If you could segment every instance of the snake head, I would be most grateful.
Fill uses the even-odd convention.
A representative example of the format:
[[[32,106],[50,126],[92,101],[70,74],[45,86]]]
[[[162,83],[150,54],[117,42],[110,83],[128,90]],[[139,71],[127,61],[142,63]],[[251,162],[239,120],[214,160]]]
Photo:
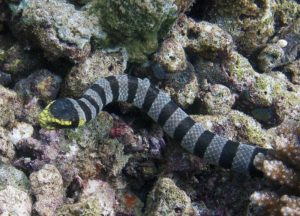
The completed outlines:
[[[40,113],[39,118],[39,122],[41,127],[48,129],[70,128],[74,128],[80,126],[84,123],[83,120],[80,120],[77,111],[74,106],[71,100],[67,99],[59,99],[54,101],[53,101],[47,105],[45,109]]]

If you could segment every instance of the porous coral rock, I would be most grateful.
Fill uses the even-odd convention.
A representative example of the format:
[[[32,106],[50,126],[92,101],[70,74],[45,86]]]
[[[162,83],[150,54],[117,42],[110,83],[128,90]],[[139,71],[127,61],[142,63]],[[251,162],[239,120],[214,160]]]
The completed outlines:
[[[229,32],[238,45],[240,50],[247,55],[251,54],[258,48],[264,45],[268,40],[274,33],[274,21],[273,10],[274,0],[261,0],[257,1],[247,0],[239,1],[241,0],[215,0],[211,3],[212,7],[209,7],[205,15],[208,21],[215,23],[219,26],[224,30]]]
[[[90,57],[80,64],[73,67],[65,79],[63,87],[62,92],[64,96],[79,97],[83,94],[85,90],[89,87],[97,80],[102,77],[113,75],[118,75],[122,74],[125,70],[127,66],[127,62],[128,58],[126,51],[123,49],[115,49],[117,50],[97,51]]]
[[[184,215],[193,215],[194,213],[193,207],[190,199],[184,191],[177,187],[175,183],[172,179],[168,178],[160,178],[156,183],[154,187],[150,193],[147,197],[147,202],[145,211],[145,215],[149,216],[160,215],[170,215],[174,216],[179,214]]]
[[[259,69],[263,72],[268,72],[272,70],[274,68],[283,65],[284,61],[284,59],[283,59],[285,54],[283,48],[278,44],[268,44],[259,54],[257,57],[258,65]]]
[[[32,72],[32,71],[40,68],[43,62],[41,56],[36,54],[28,47],[27,48],[14,41],[13,40],[13,44],[9,45],[11,43],[6,43],[6,41],[3,41],[3,44],[7,46],[2,48],[1,47],[1,41],[0,44],[0,69],[4,72],[11,74],[13,79],[15,80],[19,80],[19,79],[24,77]]]
[[[119,212],[116,210],[119,214],[136,215],[143,215],[142,211],[144,206],[144,204],[137,195],[133,193],[130,189],[127,188],[122,190],[116,191],[118,192],[116,195],[118,202],[118,209],[120,209]]]
[[[1,215],[6,216],[10,215],[19,216],[30,216],[31,214],[32,206],[32,202],[30,197],[29,194],[12,186],[8,186],[4,189],[0,190],[0,209]]]
[[[281,124],[276,127],[271,128],[267,131],[271,134],[275,136],[274,140],[272,144],[274,149],[277,150],[273,153],[275,154],[277,159],[280,159],[286,163],[290,165],[292,165],[296,167],[300,167],[300,151],[299,140],[300,134],[297,134],[297,128],[298,130],[300,124],[299,121],[287,118],[281,123]]]
[[[104,39],[105,35],[98,24],[98,19],[90,14],[87,10],[76,10],[74,5],[68,3],[64,0],[51,0],[47,1],[39,0],[24,0],[17,6],[15,11],[11,5],[14,14],[20,16],[20,21],[14,24],[14,31],[21,32],[23,36],[33,44],[43,49],[44,53],[48,56],[49,59],[65,58],[75,62],[82,60],[89,54],[91,49],[90,42],[91,36],[99,40]]]
[[[226,63],[227,72],[232,82],[233,87],[240,91],[241,91],[248,88],[251,84],[255,82],[256,77],[260,75],[255,71],[250,63],[247,58],[246,58],[237,52],[233,51],[228,55],[228,59]]]
[[[111,139],[107,139],[103,141],[99,147],[99,151],[98,153],[102,163],[104,165],[106,173],[111,177],[115,177],[119,175],[125,166],[129,159],[130,155],[126,155],[124,152],[124,145],[120,144],[117,140]]]
[[[300,121],[300,117],[299,113],[300,109],[300,87],[298,86],[291,86],[285,91],[280,91],[277,95],[275,102],[274,100],[274,105],[276,113],[280,121],[284,121],[286,119],[291,119],[295,120],[299,122]]]
[[[13,159],[13,158],[15,155],[15,150],[13,145],[9,138],[8,133],[10,132],[5,129],[6,128],[0,127],[0,153],[1,157],[0,161],[4,162],[8,159],[9,160]]]
[[[229,52],[233,47],[233,41],[231,36],[225,31],[216,25],[208,22],[203,21],[199,22],[196,22],[189,18],[188,22],[187,31],[186,48],[192,51],[197,53],[206,58],[212,60],[219,56],[223,52]]]
[[[235,97],[231,93],[230,89],[225,86],[217,84],[210,86],[210,91],[206,93],[203,99],[203,102],[205,107],[208,114],[222,114],[224,115],[230,111],[232,107],[235,102]]]
[[[30,124],[23,122],[16,122],[14,125],[14,126],[10,132],[9,133],[10,140],[14,145],[18,143],[20,140],[28,138],[32,136],[34,131],[34,128]]]
[[[288,1],[284,0],[286,1],[275,1],[275,4],[273,5],[274,9],[274,14],[275,22],[277,25],[277,29],[279,25],[281,27],[283,26],[287,26],[291,23],[296,19],[299,18],[300,8],[300,4],[295,1]]]
[[[30,187],[30,183],[28,179],[25,174],[21,171],[10,165],[2,164],[0,166],[0,189],[5,189],[5,187],[10,186],[11,186],[19,190],[26,192],[28,192],[28,191]]]
[[[164,36],[170,28],[176,18],[177,7],[173,0],[160,1],[162,0],[148,1],[135,0],[133,1],[111,0],[96,0],[92,11],[100,17],[100,24],[108,35],[110,42],[113,46],[117,45],[121,46],[125,46],[129,54],[129,60],[135,62],[143,62],[147,60],[147,55],[155,52],[158,46],[158,40]]]
[[[34,72],[29,76],[25,79],[23,79],[16,83],[15,88],[16,92],[26,98],[33,98],[34,96],[41,100],[45,102],[49,102],[54,99],[55,99],[58,93],[60,87],[61,81],[62,81],[60,77],[56,75],[45,69],[43,70],[39,70]]]
[[[287,42],[286,43],[284,47],[281,48],[284,50],[284,56],[283,61],[286,65],[286,63],[290,63],[298,58],[298,54],[300,47],[299,39],[300,35],[300,29],[299,31],[300,25],[300,17],[296,19],[295,19],[287,26],[281,29],[277,34],[272,40],[273,43],[277,43],[283,40]]]
[[[257,58],[259,68],[264,72],[269,71],[277,67],[292,63],[293,61],[297,59],[297,54],[300,48],[299,40],[300,34],[299,28],[300,26],[300,18],[295,18],[290,24],[280,30],[277,34],[265,48],[261,51]],[[300,13],[300,6],[298,6],[299,13]]]
[[[166,71],[171,73],[174,72],[179,72],[187,68],[187,61],[185,51],[181,43],[173,38],[170,38],[165,40],[164,41],[160,47],[159,51],[155,54],[155,61],[157,61]]]
[[[284,71],[286,74],[291,76],[291,81],[293,84],[297,84],[300,85],[300,60],[297,60],[288,65],[284,68]]]
[[[109,184],[100,180],[88,180],[81,194],[78,202],[73,204],[65,204],[57,211],[55,215],[60,216],[89,216],[110,215],[114,215],[115,213],[114,206],[115,208],[115,191],[111,188]]]
[[[194,72],[194,69],[191,63],[187,62],[187,68],[184,70],[174,74],[166,81],[165,80],[164,87],[163,87],[166,92],[171,95],[174,100],[183,107],[187,107],[193,103],[197,95],[198,91],[198,81],[196,76]]]
[[[117,140],[107,138],[109,134],[111,128],[113,124],[113,120],[110,114],[105,112],[101,112],[96,118],[83,127],[74,130],[70,130],[66,131],[66,137],[72,141],[74,148],[77,148],[75,161],[72,163],[78,170],[78,174],[84,179],[96,178],[102,175],[107,172],[109,173],[109,176],[116,176],[121,170],[124,165],[123,157],[125,157],[123,151],[124,146],[120,144]]]
[[[35,202],[32,210],[40,215],[45,215],[49,216],[51,215],[55,215],[55,211],[63,202],[64,193],[63,188],[63,183],[62,178],[59,172],[55,166],[47,164],[40,170],[36,172],[31,173],[30,177],[31,187],[32,192],[36,198],[36,202]]]
[[[13,91],[0,85],[0,117],[1,115],[0,122],[0,126],[5,126],[10,123],[13,123],[15,119],[15,108],[16,110],[19,106],[18,102],[19,102],[17,94]]]
[[[255,160],[256,167],[260,170],[262,170],[266,177],[267,177],[279,183],[279,184],[286,185],[290,187],[294,187],[300,189],[299,183],[300,179],[300,175],[297,175],[297,174],[293,169],[289,168],[281,161],[268,159],[260,155],[260,157],[256,157]]]

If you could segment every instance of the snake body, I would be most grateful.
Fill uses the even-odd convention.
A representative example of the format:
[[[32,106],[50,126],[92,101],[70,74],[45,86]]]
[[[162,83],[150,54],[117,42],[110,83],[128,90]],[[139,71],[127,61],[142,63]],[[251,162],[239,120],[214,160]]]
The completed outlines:
[[[181,146],[189,152],[204,159],[206,163],[217,165],[221,167],[243,173],[247,173],[253,176],[261,175],[260,171],[256,169],[253,163],[255,156],[259,153],[266,154],[266,149],[246,144],[239,143],[222,137],[207,130],[199,123],[196,122],[172,101],[169,95],[150,84],[149,79],[142,79],[126,75],[112,76],[100,79],[91,86],[79,100],[68,98],[59,99],[49,104],[41,113],[39,119],[41,126],[48,129],[63,128],[72,128],[81,126],[95,117],[102,109],[106,105],[113,102],[125,102],[130,103],[147,113],[154,121],[158,123],[169,136],[181,144]]]

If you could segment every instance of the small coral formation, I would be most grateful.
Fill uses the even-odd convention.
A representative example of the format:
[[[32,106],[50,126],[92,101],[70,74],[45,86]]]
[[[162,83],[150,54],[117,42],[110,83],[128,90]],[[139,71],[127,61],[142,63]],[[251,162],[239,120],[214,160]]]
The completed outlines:
[[[36,201],[33,207],[33,211],[40,215],[54,215],[55,210],[63,203],[64,194],[63,189],[63,183],[62,178],[59,172],[55,166],[46,164],[41,170],[31,173],[30,178],[31,186],[31,190],[35,197]]]
[[[106,168],[107,169],[106,171],[109,177],[110,176],[117,177],[125,166],[127,162],[129,157],[128,155],[124,155],[124,146],[119,143],[119,142],[112,139],[107,139],[109,140],[104,141],[99,149],[98,153],[101,160],[103,164]]]
[[[270,192],[257,192],[253,194],[252,194],[250,198],[252,202],[264,208],[264,213],[270,215],[275,215],[273,214],[282,215],[291,215],[289,216],[295,215],[299,215],[300,209],[300,200],[298,197],[285,195],[279,196],[277,194]]]
[[[186,193],[178,188],[172,179],[168,178],[160,178],[156,183],[153,189],[150,193],[147,198],[147,207],[146,205],[145,215],[179,215],[177,214],[184,215],[193,215],[194,212],[190,198],[186,194]]]

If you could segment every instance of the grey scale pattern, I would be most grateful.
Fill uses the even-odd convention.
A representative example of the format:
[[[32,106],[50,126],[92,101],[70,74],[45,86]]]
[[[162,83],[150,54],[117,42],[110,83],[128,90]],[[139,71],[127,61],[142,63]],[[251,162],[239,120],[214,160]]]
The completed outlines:
[[[127,101],[128,97],[128,76],[126,75],[121,75],[123,76],[118,76],[116,79],[118,80],[119,86],[119,94],[118,101]]]
[[[163,128],[168,135],[173,138],[176,127],[178,126],[180,122],[188,116],[182,109],[178,107],[175,112],[171,115],[164,125]]]
[[[215,135],[212,140],[210,144],[208,146],[205,152],[204,156],[204,160],[208,163],[218,165],[219,160],[223,149],[225,145],[228,140],[228,139],[222,137],[217,135]]]
[[[80,98],[79,100],[86,104],[90,110],[91,111],[91,115],[92,119],[96,117],[97,114],[96,109],[89,101],[84,98]]]
[[[138,79],[138,86],[136,95],[134,99],[133,104],[137,107],[141,109],[145,99],[146,95],[147,92],[150,86],[150,81],[147,79],[141,80],[143,79]]]
[[[112,91],[110,85],[110,83],[105,79],[101,79],[95,82],[97,83],[94,84],[97,84],[105,90],[104,93],[105,91],[106,98],[106,102],[105,106],[106,105],[112,102],[113,96]]]
[[[66,99],[69,100],[73,105],[77,112],[79,116],[79,119],[83,119],[86,120],[86,116],[84,112],[76,100],[69,98]]]
[[[92,97],[99,107],[99,110],[102,110],[103,106],[102,100],[101,99],[97,92],[93,91],[95,90],[89,89],[85,92],[84,96],[85,95],[89,95],[88,96]]]
[[[250,145],[240,144],[237,152],[233,160],[232,166],[231,169],[240,172],[245,172],[248,168],[251,158],[253,152],[256,147]]]
[[[185,135],[182,140],[181,142],[181,146],[185,148],[185,149],[191,153],[195,152],[194,151],[195,146],[199,137],[202,135],[205,130],[199,123],[197,123],[193,125]]]
[[[169,96],[165,93],[162,91],[160,91],[157,96],[153,103],[152,104],[148,112],[148,114],[153,120],[157,122],[158,119],[161,112],[161,111],[167,103],[171,100]]]

